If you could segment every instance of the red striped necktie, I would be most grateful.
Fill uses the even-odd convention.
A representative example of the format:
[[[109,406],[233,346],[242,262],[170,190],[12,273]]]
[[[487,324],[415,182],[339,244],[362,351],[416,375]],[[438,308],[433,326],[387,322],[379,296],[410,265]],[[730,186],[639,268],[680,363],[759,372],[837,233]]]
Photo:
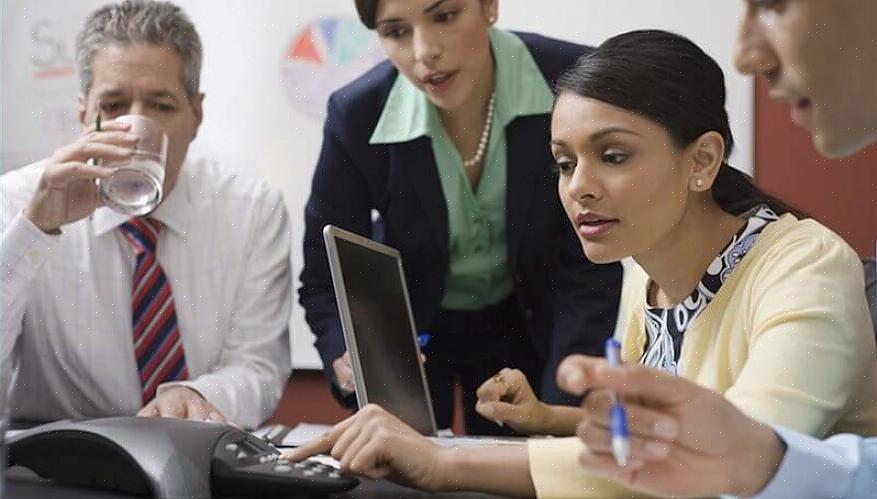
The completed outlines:
[[[132,284],[132,318],[134,350],[142,387],[143,405],[152,400],[159,385],[165,382],[188,379],[188,372],[184,351],[176,318],[171,286],[156,257],[156,246],[162,226],[160,222],[150,218],[134,218],[120,226],[122,233],[132,246],[137,257]]]

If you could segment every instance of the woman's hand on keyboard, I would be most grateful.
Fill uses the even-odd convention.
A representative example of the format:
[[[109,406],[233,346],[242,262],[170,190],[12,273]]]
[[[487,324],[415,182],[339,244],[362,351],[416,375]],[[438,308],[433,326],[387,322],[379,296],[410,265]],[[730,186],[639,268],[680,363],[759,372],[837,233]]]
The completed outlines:
[[[329,454],[340,462],[342,471],[373,479],[385,478],[420,489],[429,490],[439,490],[443,485],[444,476],[441,458],[450,451],[437,446],[388,412],[376,405],[370,404],[349,418],[337,424],[328,433],[300,447],[285,453],[285,457],[294,461],[300,461],[317,454]]]

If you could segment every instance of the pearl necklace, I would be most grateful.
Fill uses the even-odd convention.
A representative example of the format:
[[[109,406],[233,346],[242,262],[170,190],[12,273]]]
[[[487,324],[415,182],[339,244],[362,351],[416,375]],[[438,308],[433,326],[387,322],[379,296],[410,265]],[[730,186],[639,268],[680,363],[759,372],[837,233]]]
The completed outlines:
[[[480,164],[484,158],[488,143],[494,115],[495,103],[495,91],[491,95],[489,100],[487,114],[484,125],[476,152],[472,158],[463,162],[464,167],[471,168]]]

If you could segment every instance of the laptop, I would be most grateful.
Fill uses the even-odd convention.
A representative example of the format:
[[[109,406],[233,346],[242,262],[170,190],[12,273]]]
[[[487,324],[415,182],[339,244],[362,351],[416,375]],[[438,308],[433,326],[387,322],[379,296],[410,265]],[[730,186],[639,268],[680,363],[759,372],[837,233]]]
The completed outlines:
[[[331,225],[325,225],[323,232],[335,294],[347,350],[350,355],[357,401],[360,408],[370,403],[379,405],[422,434],[428,436],[440,436],[434,440],[441,444],[458,445],[474,442],[479,444],[522,443],[526,439],[515,437],[449,437],[446,431],[437,432],[427,380],[420,358],[420,350],[400,253],[393,248]]]

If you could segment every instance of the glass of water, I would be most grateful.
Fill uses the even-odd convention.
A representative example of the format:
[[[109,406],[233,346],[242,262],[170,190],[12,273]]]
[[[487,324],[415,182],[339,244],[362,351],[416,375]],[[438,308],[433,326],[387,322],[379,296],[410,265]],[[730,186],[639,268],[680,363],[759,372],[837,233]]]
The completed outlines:
[[[128,132],[139,136],[133,154],[129,159],[104,163],[104,167],[117,169],[114,174],[99,181],[99,190],[102,203],[119,212],[133,216],[143,216],[154,210],[162,200],[168,144],[167,136],[156,122],[142,115],[123,115],[114,120],[132,125]]]

